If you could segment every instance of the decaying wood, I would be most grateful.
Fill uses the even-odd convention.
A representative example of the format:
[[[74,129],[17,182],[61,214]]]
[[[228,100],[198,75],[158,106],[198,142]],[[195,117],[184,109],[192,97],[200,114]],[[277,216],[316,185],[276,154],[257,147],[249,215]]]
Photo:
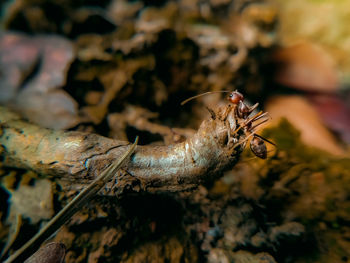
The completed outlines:
[[[65,252],[65,248],[64,244],[55,242],[52,242],[40,249],[38,251],[25,261],[25,263],[38,263],[42,262],[55,263],[62,263],[64,260]]]
[[[153,191],[176,191],[190,189],[207,180],[219,175],[225,170],[233,167],[237,161],[244,145],[238,143],[246,138],[244,133],[233,133],[240,122],[236,119],[232,105],[228,105],[214,112],[217,117],[203,121],[198,130],[192,137],[178,144],[163,146],[139,146],[131,158],[125,173],[118,175],[118,183],[113,188],[119,191],[126,187],[136,190]],[[24,121],[16,114],[1,106],[0,111],[0,136],[1,150],[5,165],[31,169],[41,174],[67,179],[71,182],[77,182],[82,185],[86,184],[97,176],[111,163],[116,161],[125,151],[130,143],[123,141],[113,140],[99,135],[68,131],[60,131],[45,129]]]
[[[37,247],[62,226],[68,220],[96,195],[101,189],[114,175],[123,165],[130,157],[134,151],[137,145],[138,141],[138,136],[133,145],[130,146],[124,154],[120,157],[118,161],[113,163],[106,169],[94,180],[85,188],[70,202],[57,214],[33,237],[28,241],[19,249],[7,259],[4,263],[8,263],[19,262],[20,259],[25,257],[30,251],[32,249]]]

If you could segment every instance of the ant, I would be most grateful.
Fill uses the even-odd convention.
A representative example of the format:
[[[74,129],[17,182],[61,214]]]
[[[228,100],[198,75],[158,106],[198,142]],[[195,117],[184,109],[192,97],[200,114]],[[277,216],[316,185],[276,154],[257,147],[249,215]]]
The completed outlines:
[[[187,99],[180,104],[183,105],[189,101],[197,98],[202,96],[214,93],[230,93],[227,99],[231,103],[235,106],[235,115],[241,120],[239,128],[234,131],[234,135],[236,133],[243,127],[244,131],[251,134],[243,141],[240,144],[244,143],[249,137],[253,137],[250,141],[250,148],[253,153],[258,157],[262,159],[267,159],[267,148],[265,142],[267,142],[275,146],[277,146],[272,142],[255,133],[256,128],[262,124],[268,121],[268,119],[265,119],[259,123],[253,126],[253,122],[261,119],[267,117],[268,113],[266,112],[264,113],[261,111],[249,118],[252,112],[257,108],[259,104],[257,103],[251,106],[244,103],[244,96],[236,90],[234,91],[216,91],[206,92],[202,94],[197,95]]]

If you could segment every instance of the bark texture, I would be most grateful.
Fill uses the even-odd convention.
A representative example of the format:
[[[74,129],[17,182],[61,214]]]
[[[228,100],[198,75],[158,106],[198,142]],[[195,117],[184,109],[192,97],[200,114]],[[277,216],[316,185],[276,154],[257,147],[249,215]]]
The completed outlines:
[[[211,118],[202,122],[197,132],[190,138],[180,143],[164,146],[138,146],[123,174],[118,175],[117,185],[112,185],[113,193],[130,187],[134,190],[155,191],[178,191],[190,189],[205,181],[218,176],[225,170],[233,167],[237,161],[243,147],[239,142],[245,139],[245,133],[239,133],[232,135],[240,123],[237,119],[233,106],[228,105],[212,113]],[[69,180],[70,184],[74,182],[83,185],[94,178],[112,162],[119,158],[129,146],[129,142],[115,140],[94,134],[69,131],[61,131],[46,129],[22,120],[18,115],[1,106],[0,111],[0,134],[1,152],[5,165],[32,169],[41,174],[47,175]]]

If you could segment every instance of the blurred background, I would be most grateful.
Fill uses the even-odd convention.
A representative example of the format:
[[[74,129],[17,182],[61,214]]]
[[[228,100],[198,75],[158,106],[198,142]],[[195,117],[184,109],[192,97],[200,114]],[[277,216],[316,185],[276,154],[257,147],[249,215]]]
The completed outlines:
[[[259,103],[260,110],[269,112],[271,119],[264,134],[277,143],[277,150],[269,146],[275,154],[286,168],[282,168],[272,161],[267,164],[257,160],[255,170],[250,172],[242,163],[240,175],[251,174],[252,181],[241,181],[241,193],[245,199],[264,210],[282,209],[273,200],[280,199],[286,212],[282,215],[271,214],[262,226],[270,236],[259,246],[251,233],[249,241],[227,241],[233,252],[243,248],[253,253],[267,251],[279,262],[350,262],[350,231],[347,226],[350,221],[350,195],[348,197],[350,128],[350,2],[345,0],[268,0],[264,1],[234,0],[135,0],[131,1],[123,0],[2,0],[0,7],[0,104],[19,112],[25,118],[43,127],[91,132],[117,139],[131,141],[140,134],[140,144],[167,144],[179,142],[191,134],[209,114],[205,109],[226,105],[225,94],[213,94],[196,99],[181,107],[181,101],[207,91],[236,90],[244,94],[247,104]],[[217,222],[192,229],[196,233],[216,233],[212,240],[197,237],[196,252],[184,252],[181,257],[191,262],[201,261],[224,262],[217,259],[227,254],[215,250],[225,228],[215,232]],[[60,205],[52,206],[49,212],[36,219],[28,211],[11,211],[10,202],[3,206],[0,214],[2,221],[0,235],[5,245],[10,226],[17,214],[29,213],[26,217],[34,224],[50,218]],[[300,226],[288,228],[281,235],[295,231],[299,241],[304,239],[308,252],[293,253],[287,249],[292,244],[285,241],[268,227],[268,222],[278,225],[294,221],[306,228],[301,230]],[[300,165],[304,160],[315,162],[303,180],[288,177],[287,183],[300,182],[291,190],[271,194],[269,189],[291,169],[301,176]],[[20,185],[23,171],[10,172],[4,168],[1,173],[1,197],[4,204]],[[71,262],[100,262],[109,254],[94,247],[76,252],[72,244]],[[118,261],[135,262],[129,244],[127,256],[119,247]],[[280,129],[297,141],[290,142],[282,136],[274,138]],[[54,191],[54,200],[66,200]],[[164,262],[148,260],[140,256],[139,262]],[[286,204],[299,199],[289,208]],[[188,204],[181,203],[181,207],[187,210]],[[232,182],[227,180],[222,183],[231,186]],[[258,171],[265,174],[257,179]],[[167,206],[160,200],[157,205]],[[277,131],[269,130],[278,125]],[[314,224],[316,229],[307,227]],[[280,157],[284,150],[288,153]]]
[[[252,102],[258,101],[271,115],[273,119],[283,116],[302,132],[302,139],[306,143],[338,155],[344,155],[350,142],[349,97],[349,62],[350,40],[347,24],[350,10],[347,1],[227,1],[65,1],[5,1],[1,6],[1,55],[0,102],[5,105],[11,105],[44,126],[52,128],[71,128],[82,123],[92,121],[99,126],[106,114],[106,108],[119,111],[127,101],[161,113],[167,110],[169,122],[177,120],[194,122],[178,109],[179,102],[190,96],[209,91],[238,89]],[[202,99],[203,104],[216,105],[219,95]],[[192,114],[200,115],[202,111],[194,107]],[[53,113],[60,119],[51,118]]]
[[[28,117],[44,126],[52,128],[71,128],[91,121],[98,126],[103,122],[109,108],[113,111],[119,111],[126,102],[133,103],[164,115],[159,117],[168,125],[179,120],[181,125],[196,126],[201,119],[202,103],[214,107],[223,96],[213,96],[201,99],[201,103],[179,110],[178,103],[188,97],[208,91],[239,89],[252,103],[258,101],[265,110],[269,111],[273,119],[284,116],[301,131],[303,142],[338,155],[344,155],[350,142],[349,97],[349,66],[348,56],[350,49],[349,30],[347,26],[350,9],[347,1],[252,1],[245,0],[187,1],[4,1],[1,7],[1,55],[0,102],[4,105],[11,105]],[[187,110],[198,117],[198,121],[191,120],[187,115]]]

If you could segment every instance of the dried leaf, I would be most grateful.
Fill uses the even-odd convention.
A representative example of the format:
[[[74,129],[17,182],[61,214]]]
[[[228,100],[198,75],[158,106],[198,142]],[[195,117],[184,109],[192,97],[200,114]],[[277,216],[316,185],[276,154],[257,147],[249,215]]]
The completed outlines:
[[[333,58],[323,49],[318,45],[307,42],[303,42],[295,45],[277,50],[273,55],[273,60],[276,65],[275,79],[278,83],[298,89],[310,91],[315,91],[332,92],[338,89],[339,83],[337,72]]]
[[[35,123],[47,128],[58,129],[66,129],[75,126],[79,121],[77,115],[77,111],[78,105],[74,99],[63,90],[55,90],[44,93],[37,91],[24,90],[16,97],[16,102],[19,106],[23,116]]]
[[[345,155],[344,151],[337,143],[334,137],[324,126],[319,116],[315,110],[306,99],[300,96],[275,96],[268,100],[266,108],[274,121],[278,121],[281,117],[287,118],[301,133],[301,139],[307,144],[326,151],[336,155]]]
[[[0,103],[5,103],[9,102],[14,99],[15,96],[20,88],[23,81],[33,70],[39,58],[39,50],[37,46],[33,42],[29,41],[24,41],[23,36],[18,34],[10,33],[0,33]]]
[[[345,0],[337,1],[293,0],[273,0],[277,5],[279,12],[279,21],[277,31],[279,41],[285,45],[292,43],[301,39],[309,41],[312,43],[317,43],[327,48],[335,61],[339,70],[344,76],[349,75],[350,69],[350,65],[348,57],[350,51],[349,38],[349,26],[350,2]]]
[[[309,97],[313,105],[320,115],[321,118],[328,128],[333,131],[339,134],[340,138],[347,143],[350,144],[350,107],[346,103],[341,97],[336,95],[322,94],[318,94],[316,95],[310,95]]]
[[[64,85],[66,80],[66,72],[74,56],[72,44],[67,40],[58,36],[47,36],[31,37],[24,35],[12,33],[5,33],[0,36],[0,70],[5,73],[0,75],[0,103],[9,104],[24,115],[28,119],[42,126],[57,129],[65,129],[75,126],[79,121],[77,114],[78,105],[65,91],[57,89]]]

